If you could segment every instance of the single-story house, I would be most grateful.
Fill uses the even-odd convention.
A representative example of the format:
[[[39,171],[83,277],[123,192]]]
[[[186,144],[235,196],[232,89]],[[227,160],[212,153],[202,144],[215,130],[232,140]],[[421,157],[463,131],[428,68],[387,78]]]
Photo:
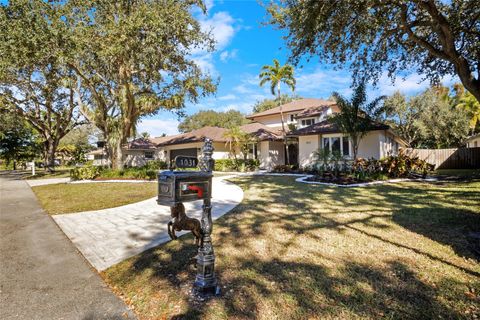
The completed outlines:
[[[473,148],[480,147],[480,134],[477,134],[470,137],[466,140],[466,144],[467,148]]]

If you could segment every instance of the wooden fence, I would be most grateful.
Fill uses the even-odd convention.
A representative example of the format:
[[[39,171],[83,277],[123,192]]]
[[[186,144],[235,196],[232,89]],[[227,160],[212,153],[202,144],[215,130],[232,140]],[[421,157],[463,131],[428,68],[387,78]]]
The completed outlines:
[[[405,149],[406,153],[413,156],[417,156],[421,159],[426,161],[429,163],[434,164],[436,169],[469,169],[480,168],[480,147],[475,148],[442,149]]]

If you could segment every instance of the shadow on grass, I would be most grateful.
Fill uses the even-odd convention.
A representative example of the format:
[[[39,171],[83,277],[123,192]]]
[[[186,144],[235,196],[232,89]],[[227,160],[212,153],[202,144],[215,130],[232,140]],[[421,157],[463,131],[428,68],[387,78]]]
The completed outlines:
[[[480,214],[473,209],[478,202],[478,188],[428,185],[415,183],[348,189],[295,184],[292,178],[248,177],[235,180],[249,195],[233,212],[215,221],[214,241],[217,251],[217,273],[224,288],[224,294],[213,305],[208,303],[200,304],[189,298],[188,291],[196,274],[189,261],[197,252],[191,235],[140,254],[115,277],[123,281],[142,276],[143,280],[157,283],[152,290],[163,290],[186,306],[173,317],[177,319],[209,318],[215,315],[219,318],[258,318],[261,311],[264,318],[286,318],[301,319],[310,317],[369,318],[465,318],[458,310],[472,303],[463,294],[462,282],[452,274],[441,275],[441,281],[434,284],[418,277],[418,270],[395,252],[403,249],[411,260],[418,256],[479,279],[480,274],[471,264],[461,265],[456,257],[436,251],[438,246],[428,242],[420,244],[410,241],[408,231],[452,248],[456,255],[467,258],[475,257],[467,248],[465,234],[469,231],[480,231]],[[381,264],[375,264],[356,259],[347,259],[345,253],[337,259],[339,263],[333,267],[327,265],[330,258],[308,248],[302,249],[293,257],[286,256],[297,248],[299,239],[310,239],[320,247],[332,234],[337,235],[346,234],[353,241],[361,237],[385,247],[383,251],[394,252]],[[271,245],[276,251],[270,256],[259,256],[251,245],[254,240]],[[438,286],[456,289],[444,292],[439,299]],[[444,295],[453,295],[454,304],[446,302]],[[304,255],[316,255],[313,260],[305,260]],[[164,315],[171,315],[172,311],[164,310]],[[272,229],[274,235],[286,235],[272,238]]]

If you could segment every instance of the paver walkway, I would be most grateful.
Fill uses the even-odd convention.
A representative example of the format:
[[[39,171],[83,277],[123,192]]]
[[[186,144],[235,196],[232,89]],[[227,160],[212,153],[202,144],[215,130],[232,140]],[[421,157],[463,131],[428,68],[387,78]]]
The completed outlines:
[[[56,222],[82,253],[89,262],[98,270],[103,270],[127,258],[170,240],[167,231],[167,224],[170,219],[170,207],[160,206],[156,203],[156,197],[144,201],[119,207],[94,211],[57,215],[53,216]],[[243,198],[243,192],[240,187],[225,181],[225,177],[213,178],[212,197],[212,218],[216,219],[234,208]],[[202,201],[185,202],[186,214],[192,217],[200,218]]]
[[[25,181],[19,180],[19,175],[0,173],[0,319],[134,319],[135,316],[120,299],[113,294],[98,275],[57,226],[53,220],[42,210],[33,193]]]
[[[47,179],[35,179],[37,180],[32,179],[30,180],[26,180],[26,181],[30,187],[46,185],[52,184],[65,183],[70,182],[70,178],[49,178]]]

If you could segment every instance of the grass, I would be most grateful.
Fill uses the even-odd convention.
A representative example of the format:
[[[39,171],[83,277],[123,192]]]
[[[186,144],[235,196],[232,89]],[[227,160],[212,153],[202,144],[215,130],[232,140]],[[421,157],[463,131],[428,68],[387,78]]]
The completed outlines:
[[[33,187],[32,188],[44,209],[50,214],[71,213],[85,211],[102,209],[120,206],[144,200],[153,197],[157,194],[157,185],[153,183],[86,183],[84,184],[56,184]]]
[[[433,172],[434,177],[435,176],[450,177],[454,177],[462,179],[476,179],[480,178],[480,169],[439,169]]]
[[[479,313],[480,265],[469,249],[465,234],[470,231],[480,231],[480,181],[452,183],[446,182],[432,184],[415,182],[380,185],[362,188],[339,188],[295,183],[292,177],[262,177],[242,176],[232,180],[244,189],[245,199],[235,210],[215,222],[213,236],[216,255],[216,270],[223,292],[222,296],[200,304],[190,299],[188,293],[194,278],[195,271],[188,261],[196,254],[192,236],[188,235],[145,252],[113,266],[102,273],[104,280],[134,309],[141,319],[374,319],[382,318],[393,319],[474,319]]]
[[[70,177],[70,167],[61,167],[55,169],[55,172],[47,172],[49,171],[42,169],[44,168],[36,168],[35,176],[31,175],[32,170],[22,170],[19,172],[24,172],[25,174],[22,179],[31,180],[43,179],[56,178],[66,178]]]

